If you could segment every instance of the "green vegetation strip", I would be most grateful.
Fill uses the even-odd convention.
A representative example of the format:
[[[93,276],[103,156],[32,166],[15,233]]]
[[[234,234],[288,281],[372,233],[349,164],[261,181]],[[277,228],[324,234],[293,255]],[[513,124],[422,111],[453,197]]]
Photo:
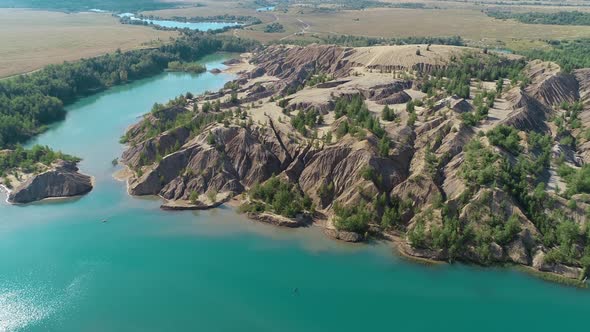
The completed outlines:
[[[147,0],[0,0],[0,8],[30,8],[50,10],[56,10],[72,12],[81,11],[86,11],[91,9],[95,9],[119,12],[130,12],[158,10],[174,8],[182,4],[173,1]]]
[[[397,45],[420,44],[433,44],[444,45],[463,46],[465,45],[464,41],[460,36],[442,37],[412,37],[390,38],[379,38],[358,36],[346,35],[329,36],[320,36],[316,38],[299,40],[295,40],[275,41],[275,43],[306,45],[313,43],[326,44],[332,44],[350,47],[363,47],[379,45]]]
[[[590,25],[590,13],[575,11],[563,11],[552,13],[539,12],[517,13],[506,11],[491,10],[486,12],[488,16],[499,19],[513,19],[522,23],[531,24],[565,25]]]
[[[538,59],[555,62],[561,66],[562,71],[568,73],[575,69],[590,67],[590,57],[587,55],[590,54],[590,39],[586,38],[585,39],[567,40],[560,41],[560,40],[549,41],[550,49],[535,49],[518,52],[521,54],[528,57],[530,59]]]

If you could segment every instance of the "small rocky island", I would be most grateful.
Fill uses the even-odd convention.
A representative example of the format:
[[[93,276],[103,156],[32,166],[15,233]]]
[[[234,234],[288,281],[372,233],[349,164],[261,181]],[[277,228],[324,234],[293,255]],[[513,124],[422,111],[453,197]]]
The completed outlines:
[[[122,140],[129,145],[121,160],[129,169],[128,188],[131,195],[158,195],[166,201],[162,208],[174,209],[214,207],[233,198],[241,204],[240,210],[253,219],[285,227],[321,226],[327,235],[343,241],[360,242],[371,236],[390,240],[403,254],[423,259],[442,261],[462,261],[485,265],[510,263],[562,280],[584,280],[590,267],[590,182],[590,103],[590,70],[582,69],[567,74],[555,63],[525,60],[519,56],[496,54],[479,49],[437,45],[380,46],[353,48],[326,45],[296,46],[277,45],[245,56],[231,66],[240,76],[219,91],[197,96],[182,96],[164,105],[157,104],[139,123],[129,128]]]
[[[93,181],[91,177],[80,173],[77,166],[78,158],[54,152],[46,147],[35,147],[31,150],[6,150],[1,152],[0,160],[5,161],[9,159],[12,163],[12,167],[3,169],[4,176],[1,182],[3,186],[8,192],[8,203],[25,204],[46,199],[65,198],[83,195],[93,190]]]

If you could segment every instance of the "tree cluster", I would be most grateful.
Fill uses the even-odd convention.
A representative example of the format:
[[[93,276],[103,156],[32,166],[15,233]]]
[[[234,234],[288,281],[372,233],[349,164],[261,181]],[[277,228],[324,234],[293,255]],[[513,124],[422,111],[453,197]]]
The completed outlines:
[[[487,11],[486,14],[491,17],[499,19],[513,19],[523,23],[530,24],[568,25],[590,25],[590,13],[582,12],[576,10],[574,11],[544,12],[513,13],[508,11]]]
[[[18,169],[25,173],[34,173],[38,169],[37,164],[42,164],[48,166],[58,159],[67,161],[78,162],[80,159],[63,153],[58,151],[55,151],[46,146],[36,145],[29,149],[26,149],[19,145],[13,150],[4,151],[0,153],[0,176],[5,177],[11,170]]]
[[[494,81],[506,78],[512,79],[513,83],[527,81],[522,72],[525,65],[525,60],[510,60],[494,54],[490,54],[483,56],[471,53],[463,56],[457,61],[453,61],[448,67],[434,71],[430,78],[425,80],[422,86],[422,91],[430,95],[434,95],[436,91],[444,88],[445,92],[449,95],[456,95],[466,99],[470,97],[470,84],[472,79],[476,79],[482,81]]]
[[[313,205],[311,200],[307,195],[303,194],[295,184],[288,182],[277,177],[273,176],[264,183],[253,186],[248,193],[252,201],[244,204],[240,207],[241,211],[246,212],[259,212],[270,211],[276,214],[291,218],[295,217],[300,213],[313,211]]]
[[[285,31],[284,26],[280,23],[274,22],[276,23],[271,23],[266,25],[264,29],[264,32],[267,33],[280,33]]]
[[[590,57],[587,56],[590,52],[590,39],[586,38],[585,39],[565,40],[560,41],[560,40],[549,41],[551,48],[547,49],[534,49],[518,52],[532,59],[538,59],[555,62],[560,65],[561,69],[565,72],[568,73],[575,69],[590,67]]]

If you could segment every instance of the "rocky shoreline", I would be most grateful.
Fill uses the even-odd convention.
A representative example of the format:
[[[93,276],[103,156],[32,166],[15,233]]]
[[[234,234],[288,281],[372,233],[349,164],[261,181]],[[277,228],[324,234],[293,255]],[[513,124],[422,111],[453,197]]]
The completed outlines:
[[[177,200],[165,201],[160,207],[161,209],[166,210],[174,211],[189,210],[206,210],[216,208],[229,201],[233,197],[228,193],[224,193],[220,194],[217,194],[213,197],[200,196],[192,201],[181,200]]]
[[[10,204],[8,198],[11,192],[12,191],[5,186],[6,185],[0,184],[0,192],[2,192],[6,194],[6,197],[5,202],[9,204]]]
[[[249,219],[254,220],[261,222],[270,224],[281,227],[294,228],[303,227],[311,225],[312,221],[311,217],[306,215],[298,215],[294,218],[289,218],[279,215],[271,213],[266,212],[260,213],[251,213],[249,212],[245,214]]]
[[[62,199],[71,198],[84,195],[91,191],[94,185],[93,177],[79,173],[75,163],[58,160],[52,164],[49,169],[41,173],[28,176],[27,180],[19,184],[10,191],[7,187],[8,193],[7,202],[13,204],[26,204],[38,201],[50,199]]]

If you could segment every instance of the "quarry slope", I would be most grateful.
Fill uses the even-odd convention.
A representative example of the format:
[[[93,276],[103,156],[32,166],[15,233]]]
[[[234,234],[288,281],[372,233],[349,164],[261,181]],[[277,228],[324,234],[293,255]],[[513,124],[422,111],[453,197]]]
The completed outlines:
[[[269,47],[242,60],[234,69],[243,66],[238,78],[219,91],[197,96],[185,96],[155,109],[128,130],[123,140],[129,144],[120,161],[132,171],[127,185],[131,195],[160,195],[165,201],[163,208],[210,209],[234,197],[247,204],[257,200],[247,192],[254,187],[276,177],[293,185],[296,191],[310,200],[313,207],[292,218],[281,217],[269,204],[267,212],[247,214],[253,218],[283,226],[295,227],[314,224],[323,228],[328,236],[347,241],[361,241],[371,236],[392,239],[403,254],[435,260],[459,260],[480,264],[511,263],[570,279],[583,278],[587,272],[582,259],[586,242],[582,235],[576,239],[575,259],[554,258],[559,242],[550,235],[566,219],[582,232],[588,229],[586,217],[588,202],[585,195],[564,196],[556,184],[565,183],[556,170],[560,164],[577,169],[590,159],[590,145],[583,134],[590,121],[589,91],[590,77],[586,69],[564,74],[556,64],[534,61],[524,64],[518,78],[489,81],[473,77],[469,81],[469,97],[451,93],[447,77],[440,77],[440,72],[467,57],[483,66],[489,62],[498,66],[524,60],[461,47],[433,45],[380,46],[363,48],[349,48],[330,45],[292,46],[279,45]],[[583,104],[577,128],[558,127],[554,121],[555,117],[571,118],[563,108],[578,102]],[[514,130],[521,147],[515,152],[493,140],[503,130]],[[370,211],[360,227],[344,227],[344,220],[352,222],[356,212],[343,213],[343,207],[360,207]],[[538,166],[535,171],[522,171],[517,184],[515,169],[520,169],[524,160]],[[549,215],[559,210],[559,217],[550,219],[553,226],[547,226],[536,211]],[[466,114],[479,114],[483,102],[487,104],[484,115],[470,123]],[[537,206],[528,195],[534,189],[545,199]],[[543,136],[551,154],[533,141]],[[514,177],[512,181],[498,176],[503,170]],[[563,137],[576,138],[576,144],[568,144]],[[481,180],[485,176],[497,176],[493,181]],[[426,88],[438,76],[439,84]]]

